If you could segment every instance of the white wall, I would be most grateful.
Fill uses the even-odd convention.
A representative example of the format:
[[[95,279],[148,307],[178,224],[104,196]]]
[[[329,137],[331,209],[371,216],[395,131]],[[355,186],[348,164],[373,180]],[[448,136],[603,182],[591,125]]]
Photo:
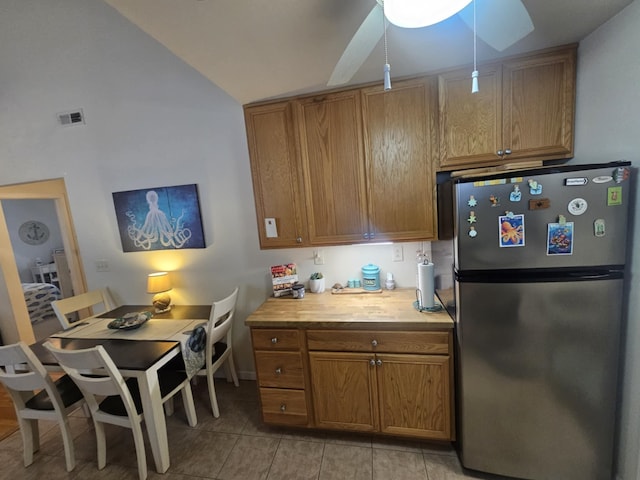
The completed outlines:
[[[176,304],[208,303],[231,292],[234,285],[241,285],[234,343],[240,373],[251,374],[254,369],[247,328],[242,324],[247,315],[258,307],[270,293],[269,266],[282,263],[297,262],[301,280],[317,269],[324,272],[328,286],[359,275],[362,264],[378,263],[384,275],[391,270],[399,287],[415,287],[415,249],[429,249],[429,244],[404,243],[404,262],[391,262],[391,246],[341,247],[324,248],[325,266],[313,265],[313,249],[259,250],[242,106],[100,0],[1,0],[0,5],[0,185],[64,177],[89,288],[109,287],[121,303],[149,304],[151,296],[145,293],[147,273],[161,269],[174,270],[172,298]],[[198,185],[207,249],[122,253],[112,198],[112,192],[193,183]],[[60,127],[55,114],[82,107],[86,117],[86,126]],[[96,272],[95,260],[108,260],[110,272]],[[0,318],[0,327],[13,318]]]
[[[574,163],[589,163],[623,159],[632,161],[636,169],[640,164],[640,66],[638,50],[640,46],[640,0],[635,0],[631,5],[580,43],[579,51],[576,120],[576,151]],[[631,288],[626,332],[623,341],[625,348],[623,387],[618,455],[618,478],[624,480],[638,480],[640,444],[639,436],[640,424],[640,334],[640,286],[638,280],[640,269],[640,255],[633,251],[629,281]],[[640,196],[635,197],[634,233],[635,243],[640,242]]]

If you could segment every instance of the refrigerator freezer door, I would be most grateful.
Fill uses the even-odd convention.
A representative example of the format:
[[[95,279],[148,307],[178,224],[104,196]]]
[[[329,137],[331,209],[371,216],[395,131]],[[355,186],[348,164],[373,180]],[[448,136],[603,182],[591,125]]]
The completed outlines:
[[[462,463],[467,468],[526,479],[605,480],[611,479],[621,310],[623,279],[569,282],[501,284],[456,282],[458,300],[456,323],[457,347],[457,386],[459,431],[458,436]]]
[[[460,271],[471,270],[581,267],[624,264],[630,182],[628,176],[618,184],[614,178],[614,167],[541,174],[516,174],[500,179],[463,181],[455,184],[455,266]],[[566,230],[557,226],[562,216],[566,222]]]

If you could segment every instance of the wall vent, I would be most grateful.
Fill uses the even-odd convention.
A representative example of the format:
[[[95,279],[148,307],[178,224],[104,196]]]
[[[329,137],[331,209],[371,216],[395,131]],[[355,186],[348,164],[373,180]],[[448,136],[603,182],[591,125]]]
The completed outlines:
[[[81,108],[76,110],[67,112],[59,113],[57,114],[59,121],[62,126],[69,126],[81,124],[85,124],[84,114]]]

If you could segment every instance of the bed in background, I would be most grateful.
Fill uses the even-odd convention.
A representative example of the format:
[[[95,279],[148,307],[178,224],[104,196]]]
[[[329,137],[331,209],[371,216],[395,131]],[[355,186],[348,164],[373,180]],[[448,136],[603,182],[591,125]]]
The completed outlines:
[[[47,317],[55,314],[50,302],[61,299],[62,298],[60,290],[55,285],[47,283],[22,283],[22,287],[26,304],[29,314],[31,323],[36,323]]]

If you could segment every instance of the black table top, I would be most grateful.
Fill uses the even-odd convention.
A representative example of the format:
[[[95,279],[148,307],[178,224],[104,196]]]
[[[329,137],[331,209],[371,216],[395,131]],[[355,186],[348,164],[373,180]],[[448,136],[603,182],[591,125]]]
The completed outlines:
[[[101,344],[111,357],[117,367],[124,370],[146,370],[173,349],[178,348],[179,342],[175,341],[158,341],[111,339],[83,339],[61,338],[46,338],[29,346],[44,366],[58,365],[55,357],[42,345],[48,340],[57,348],[76,350],[90,348]]]
[[[149,305],[123,305],[115,309],[97,316],[97,318],[116,318],[121,317],[127,313],[145,311],[149,311],[153,313],[153,318],[164,319],[170,319],[209,320],[212,305],[176,305],[172,306],[170,311],[162,313],[155,313],[154,307]]]

